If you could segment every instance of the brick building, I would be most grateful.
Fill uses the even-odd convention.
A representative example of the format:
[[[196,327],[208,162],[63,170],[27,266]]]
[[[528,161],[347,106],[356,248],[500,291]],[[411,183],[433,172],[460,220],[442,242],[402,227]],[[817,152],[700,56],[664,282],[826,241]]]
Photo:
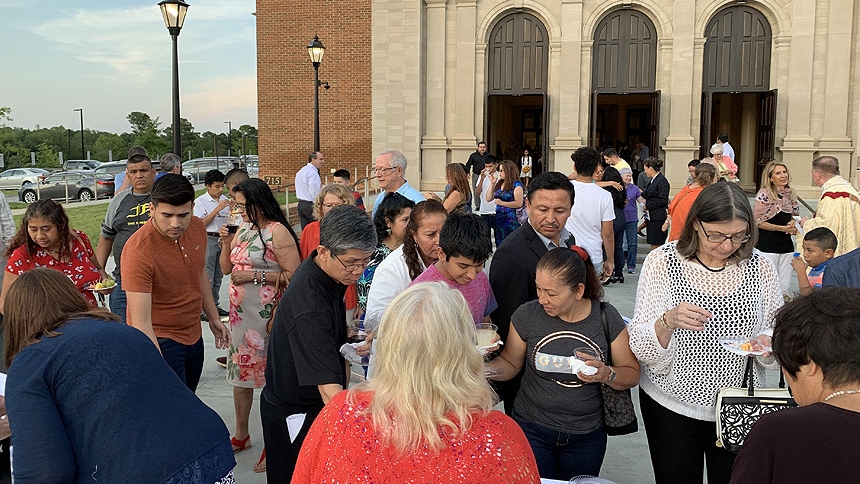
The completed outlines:
[[[538,150],[549,168],[567,172],[571,165],[569,156],[578,146],[641,141],[666,161],[665,174],[676,189],[684,184],[687,161],[704,154],[720,132],[729,133],[744,188],[756,189],[762,164],[774,158],[787,163],[801,196],[816,196],[808,170],[813,157],[825,154],[838,156],[844,174],[856,167],[854,141],[860,139],[860,0],[414,0],[333,0],[327,1],[257,0],[261,173],[292,174],[304,163],[312,141],[313,69],[303,48],[316,33],[327,47],[320,77],[332,83],[332,90],[322,93],[322,148],[332,167],[350,159],[372,162],[373,153],[392,146],[403,151],[409,161],[407,177],[412,185],[436,190],[444,184],[444,164],[465,161],[480,138],[497,154],[510,142]]]

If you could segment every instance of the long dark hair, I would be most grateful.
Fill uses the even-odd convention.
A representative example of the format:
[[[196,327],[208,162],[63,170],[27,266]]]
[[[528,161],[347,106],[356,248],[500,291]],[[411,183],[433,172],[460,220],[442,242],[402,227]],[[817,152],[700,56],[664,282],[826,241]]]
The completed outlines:
[[[447,217],[448,213],[444,206],[441,202],[431,199],[417,203],[411,212],[409,222],[404,235],[403,246],[403,255],[409,271],[410,280],[413,280],[423,272],[421,257],[417,243],[414,236],[422,222],[428,217],[436,214],[440,214]]]
[[[60,204],[50,199],[44,199],[33,203],[26,210],[19,229],[6,250],[6,257],[10,256],[18,247],[26,246],[28,255],[39,249],[39,245],[29,236],[28,226],[31,219],[38,218],[44,219],[56,226],[59,234],[59,258],[71,253],[71,242],[74,236],[70,229],[68,216]]]
[[[622,209],[627,205],[626,190],[618,190],[612,186],[607,186],[603,188],[611,194],[613,200],[613,204],[616,209]],[[615,167],[609,166],[604,170],[603,181],[613,181],[619,183],[623,188],[624,184],[619,171]]]
[[[373,220],[375,228],[377,234],[378,244],[382,244],[384,239],[388,237],[389,233],[388,222],[394,222],[403,210],[407,208],[411,209],[416,206],[413,201],[396,192],[389,192],[385,196],[380,203]]]
[[[570,248],[556,248],[548,251],[539,261],[535,270],[542,270],[552,274],[555,279],[574,290],[581,282],[584,286],[583,298],[599,302],[603,297],[603,290],[587,252],[576,245]]]
[[[27,271],[17,277],[10,287],[4,303],[4,363],[8,368],[16,355],[25,348],[38,342],[41,336],[52,337],[60,335],[54,330],[69,319],[89,317],[107,320],[118,321],[117,317],[103,308],[92,309],[78,289],[65,274],[57,270],[42,267]]]
[[[298,252],[299,240],[272,193],[269,187],[264,181],[257,178],[250,178],[237,184],[233,189],[233,193],[242,193],[246,200],[246,213],[252,225],[256,227],[261,240],[263,240],[260,221],[260,217],[268,221],[275,221],[285,226],[294,239],[297,252]],[[268,250],[265,245],[264,243],[264,250]]]

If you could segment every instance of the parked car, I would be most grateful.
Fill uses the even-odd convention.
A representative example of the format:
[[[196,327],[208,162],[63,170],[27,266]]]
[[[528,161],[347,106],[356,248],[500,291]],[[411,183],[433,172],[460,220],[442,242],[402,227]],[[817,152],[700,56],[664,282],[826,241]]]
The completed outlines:
[[[68,171],[66,172],[52,173],[38,183],[29,183],[22,186],[18,192],[19,200],[26,203],[32,203],[40,199],[50,198],[55,199],[89,201],[97,198],[106,198],[114,195],[114,188],[113,175],[105,174],[98,175],[87,171]]]
[[[94,170],[100,166],[101,162],[97,160],[66,160],[63,164],[63,170],[67,171],[82,170]]]
[[[103,163],[93,171],[97,174],[101,174],[110,175],[113,180],[116,176],[116,175],[126,170],[127,160],[122,160],[122,161]],[[160,162],[156,160],[151,162],[156,172],[160,172]],[[194,183],[194,177],[190,174],[184,171],[183,174],[190,182]]]
[[[182,162],[183,174],[187,173],[193,177],[192,183],[203,183],[207,172],[214,169],[218,169],[224,173],[235,167],[239,166],[239,162],[238,158],[232,157],[207,157],[203,158],[197,158]]]
[[[40,168],[15,168],[13,169],[5,170],[0,175],[0,189],[18,189],[25,184],[30,183],[34,183],[40,179],[40,175],[43,179],[45,174],[49,173],[48,171]]]
[[[259,178],[259,168],[258,166],[259,160],[257,155],[247,155],[242,158],[242,167],[247,171],[248,175],[252,178]]]

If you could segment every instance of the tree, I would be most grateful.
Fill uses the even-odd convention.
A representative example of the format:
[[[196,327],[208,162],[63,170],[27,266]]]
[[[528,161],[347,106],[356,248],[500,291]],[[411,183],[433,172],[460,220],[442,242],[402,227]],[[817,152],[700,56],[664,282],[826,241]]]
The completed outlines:
[[[36,166],[43,168],[59,168],[60,166],[58,152],[54,147],[42,141],[36,149]]]
[[[157,135],[160,131],[159,126],[161,124],[157,116],[154,120],[146,113],[134,111],[127,116],[127,119],[131,126],[132,132],[135,136],[140,136],[146,133],[153,133]]]
[[[159,127],[161,123],[157,117],[154,119],[145,113],[136,111],[131,113],[126,117],[131,126],[134,137],[132,144],[145,148],[150,155],[150,157],[154,157],[161,153],[165,153],[170,150],[171,142],[163,136]]]
[[[101,133],[94,145],[94,158],[98,160],[105,161],[111,160],[110,152],[112,152],[112,159],[114,160],[124,159],[127,155],[127,151],[128,147],[123,139],[119,135],[111,133]]]
[[[7,107],[0,106],[0,127],[6,127],[5,122],[14,120],[8,115],[11,113],[11,108]]]

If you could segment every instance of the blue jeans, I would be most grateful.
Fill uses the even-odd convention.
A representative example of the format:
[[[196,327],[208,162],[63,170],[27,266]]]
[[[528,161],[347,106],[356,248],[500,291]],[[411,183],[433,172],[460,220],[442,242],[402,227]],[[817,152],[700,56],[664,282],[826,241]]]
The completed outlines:
[[[625,236],[627,247],[627,269],[633,269],[636,267],[638,242],[637,237],[637,231],[638,221],[633,221],[625,223]]]
[[[570,434],[552,430],[525,420],[514,410],[512,416],[522,429],[533,451],[541,477],[566,481],[573,477],[580,475],[598,476],[605,455],[607,444],[607,436],[602,426],[597,431],[587,434]]]
[[[168,338],[157,338],[158,344],[161,350],[163,357],[167,363],[180,379],[192,392],[196,391],[202,373],[204,358],[204,349],[202,336],[194,345],[185,345]]]
[[[112,313],[119,317],[122,322],[126,322],[126,317],[127,301],[126,294],[122,287],[121,279],[119,274],[114,274],[116,283],[116,286],[109,296],[109,306]]]

